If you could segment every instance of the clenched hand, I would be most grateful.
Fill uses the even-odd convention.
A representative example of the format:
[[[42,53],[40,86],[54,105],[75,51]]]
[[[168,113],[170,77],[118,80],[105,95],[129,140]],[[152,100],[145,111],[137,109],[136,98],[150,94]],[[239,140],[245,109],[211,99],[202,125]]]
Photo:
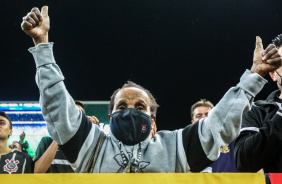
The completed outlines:
[[[278,52],[278,49],[274,46],[276,45],[270,44],[264,51],[261,38],[258,35],[256,38],[256,47],[254,52],[253,65],[251,69],[252,74],[253,73],[257,73],[263,77],[268,73],[276,70],[281,66],[282,60],[281,56]]]
[[[40,43],[48,43],[48,32],[50,28],[50,22],[48,14],[48,6],[43,6],[41,11],[41,13],[37,7],[33,8],[24,18],[23,16],[23,21],[21,25],[22,30],[27,34],[32,37],[35,45],[36,45]]]

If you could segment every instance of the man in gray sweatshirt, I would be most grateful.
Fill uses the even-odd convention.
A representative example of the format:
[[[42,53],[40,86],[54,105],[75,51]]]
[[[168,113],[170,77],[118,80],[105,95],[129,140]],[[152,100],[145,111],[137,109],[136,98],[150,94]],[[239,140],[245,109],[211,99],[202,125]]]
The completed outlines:
[[[182,129],[173,131],[158,131],[152,139],[150,133],[156,122],[156,113],[158,105],[150,92],[142,87],[132,82],[127,83],[120,89],[114,92],[109,109],[110,126],[111,130],[109,136],[105,136],[99,129],[97,125],[92,124],[83,111],[79,110],[75,105],[74,101],[66,89],[63,81],[64,77],[53,56],[52,48],[53,44],[48,42],[48,33],[50,25],[47,5],[40,11],[35,7],[23,18],[22,29],[33,38],[35,47],[28,49],[33,54],[37,68],[36,81],[40,91],[40,102],[49,133],[58,144],[72,165],[76,172],[114,173],[131,172],[197,172],[201,171],[217,159],[220,154],[220,148],[227,145],[238,136],[241,126],[242,114],[248,111],[255,95],[261,90],[267,81],[263,78],[268,72],[276,70],[281,64],[281,58],[274,45],[269,45],[264,51],[261,39],[257,37],[256,46],[252,68],[243,74],[238,84],[230,89],[213,109],[209,112],[209,116],[198,121]]]

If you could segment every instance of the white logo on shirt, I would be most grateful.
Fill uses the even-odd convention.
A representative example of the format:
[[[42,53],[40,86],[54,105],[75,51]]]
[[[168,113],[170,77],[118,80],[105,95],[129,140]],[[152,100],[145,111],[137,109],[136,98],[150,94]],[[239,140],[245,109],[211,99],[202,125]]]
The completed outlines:
[[[3,168],[4,168],[4,171],[6,171],[10,174],[13,172],[17,172],[18,168],[17,164],[19,164],[19,161],[17,160],[12,159],[10,160],[7,159],[5,160],[6,164]]]

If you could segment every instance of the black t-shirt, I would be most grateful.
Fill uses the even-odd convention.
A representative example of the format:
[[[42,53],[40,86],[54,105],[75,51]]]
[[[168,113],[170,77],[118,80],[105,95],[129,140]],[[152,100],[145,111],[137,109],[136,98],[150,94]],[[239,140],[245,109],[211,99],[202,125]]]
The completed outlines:
[[[34,163],[30,155],[29,155],[25,153],[14,150],[13,151],[5,155],[0,155],[0,173],[3,174],[12,174],[16,173],[20,174],[29,173],[33,173],[34,171]]]
[[[72,169],[71,165],[63,153],[59,148],[56,153],[55,157],[46,173],[74,173],[73,169]],[[53,141],[53,139],[49,137],[43,137],[40,142],[36,151],[36,153],[35,162],[41,158],[41,157],[45,152],[51,144]]]

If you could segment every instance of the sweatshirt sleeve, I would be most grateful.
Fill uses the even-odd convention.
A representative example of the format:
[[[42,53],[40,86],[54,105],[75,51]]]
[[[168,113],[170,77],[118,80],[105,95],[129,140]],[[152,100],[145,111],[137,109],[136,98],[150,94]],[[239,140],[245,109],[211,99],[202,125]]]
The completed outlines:
[[[42,113],[47,124],[47,128],[49,133],[58,144],[68,159],[73,165],[75,169],[81,164],[84,159],[89,157],[91,153],[87,150],[96,143],[95,141],[99,135],[100,131],[96,125],[94,126],[84,113],[76,106],[74,101],[68,92],[64,84],[64,77],[59,67],[56,63],[53,54],[53,43],[44,43],[36,45],[38,46],[28,49],[33,55],[36,65],[36,82],[38,86],[40,94],[40,104],[42,109]]]
[[[239,134],[241,127],[242,117],[243,113],[249,111],[254,98],[259,92],[267,81],[256,73],[252,74],[248,69],[242,76],[239,83],[236,87],[230,88],[220,101],[209,113],[208,117],[204,118],[193,124],[193,126],[188,126],[182,131],[184,149],[186,154],[188,164],[192,172],[199,172],[218,158],[220,154],[220,148],[226,146],[234,140]],[[194,129],[193,134],[198,134],[191,137],[191,129]]]
[[[40,95],[40,104],[42,109],[42,113],[47,124],[48,131],[54,140],[60,145],[64,144],[73,137],[80,125],[82,115],[80,111],[76,106],[74,101],[69,94],[65,86],[63,81],[64,77],[60,69],[56,63],[54,58],[52,49],[53,47],[53,43],[44,43],[37,46],[29,49],[29,50],[33,55],[36,65],[36,83],[39,89]]]
[[[272,168],[274,168],[273,163],[277,162],[278,157],[281,152],[282,132],[282,111],[277,111],[273,118],[265,121],[266,122],[260,122],[260,113],[268,113],[260,111],[258,107],[254,106],[250,112],[246,113],[243,117],[243,123],[240,135],[236,140],[235,149],[235,154],[236,164],[239,171],[244,172],[256,172],[262,168],[269,168],[272,164]],[[269,171],[265,170],[265,172],[275,172],[273,171]]]

